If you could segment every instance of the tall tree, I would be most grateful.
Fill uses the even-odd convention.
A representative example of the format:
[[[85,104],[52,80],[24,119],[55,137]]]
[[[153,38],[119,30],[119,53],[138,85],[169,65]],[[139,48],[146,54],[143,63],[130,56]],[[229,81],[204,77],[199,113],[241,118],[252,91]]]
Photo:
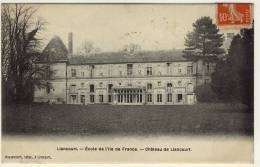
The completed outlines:
[[[101,49],[97,47],[95,47],[94,43],[90,41],[86,41],[86,40],[82,43],[81,48],[80,46],[77,50],[77,54],[82,55],[88,55],[97,53],[101,52]]]
[[[124,45],[121,49],[121,51],[128,53],[133,54],[137,53],[141,51],[141,46],[138,44],[131,43],[129,44]]]
[[[254,27],[249,29],[241,29],[240,34],[237,34],[232,40],[228,55],[226,59],[219,62],[216,67],[216,71],[212,75],[212,86],[222,100],[233,100],[242,102],[249,105],[251,107],[253,107],[253,97],[254,92],[253,90],[254,82],[253,84],[254,72],[254,65],[253,61],[254,57]]]
[[[205,73],[205,59],[210,56],[217,56],[223,54],[225,51],[221,48],[224,39],[222,34],[219,33],[219,30],[210,17],[201,17],[194,23],[193,24],[193,31],[188,33],[186,36],[185,41],[185,45],[186,47],[183,52],[184,52],[186,57],[193,58],[198,58],[202,59],[203,66],[202,75],[204,81]]]
[[[2,18],[1,23],[2,34],[1,38],[2,52],[2,80],[3,100],[16,102],[19,103],[29,100],[32,100],[33,90],[35,85],[40,87],[44,86],[44,82],[40,82],[39,77],[43,76],[45,67],[40,67],[36,66],[33,62],[39,57],[40,49],[40,40],[36,37],[38,33],[42,30],[43,26],[43,21],[39,20],[35,21],[34,16],[37,10],[30,6],[22,4],[2,4],[1,17]]]

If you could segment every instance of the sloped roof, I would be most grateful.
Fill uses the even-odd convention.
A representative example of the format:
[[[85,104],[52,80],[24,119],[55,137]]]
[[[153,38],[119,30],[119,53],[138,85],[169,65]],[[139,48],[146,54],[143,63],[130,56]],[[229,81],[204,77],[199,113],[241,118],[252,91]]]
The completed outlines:
[[[74,55],[70,58],[69,59],[69,63],[74,65],[89,64],[99,64],[128,63],[139,63],[160,62],[166,62],[183,61],[187,61],[187,59],[183,57],[183,55],[182,50],[165,50],[161,51],[145,51],[134,54],[127,54],[124,52],[110,52],[95,54],[88,56],[80,56]]]
[[[63,61],[68,59],[68,52],[66,47],[60,38],[61,37],[55,36],[54,36],[47,45],[44,49],[41,55],[41,56],[38,61],[47,61],[51,62],[56,61]]]

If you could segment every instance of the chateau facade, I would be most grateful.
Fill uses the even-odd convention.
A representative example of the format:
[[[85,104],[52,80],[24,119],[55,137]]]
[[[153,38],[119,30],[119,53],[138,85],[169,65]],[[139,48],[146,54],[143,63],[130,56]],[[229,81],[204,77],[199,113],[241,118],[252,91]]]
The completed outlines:
[[[43,51],[41,59],[36,63],[39,65],[47,65],[49,71],[53,71],[53,75],[48,77],[48,87],[43,89],[35,88],[34,99],[35,102],[63,103],[70,104],[80,104],[84,105],[93,104],[102,104],[125,105],[129,104],[133,105],[171,105],[196,104],[196,96],[194,92],[195,85],[205,82],[210,82],[210,77],[206,77],[201,80],[197,74],[202,70],[206,70],[206,74],[211,74],[214,70],[214,63],[207,62],[203,69],[199,61],[192,61],[184,58],[181,51],[174,50],[172,51],[160,51],[142,52],[135,54],[127,54],[122,52],[106,53],[102,53],[89,56],[79,56],[71,54],[73,47],[69,46],[69,52],[58,36],[54,37]],[[72,41],[68,43],[72,46]]]

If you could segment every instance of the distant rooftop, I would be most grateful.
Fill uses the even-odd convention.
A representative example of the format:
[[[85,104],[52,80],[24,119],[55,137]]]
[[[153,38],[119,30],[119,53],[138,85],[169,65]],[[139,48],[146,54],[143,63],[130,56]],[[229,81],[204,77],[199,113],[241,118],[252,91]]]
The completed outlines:
[[[88,55],[72,55],[68,54],[68,51],[66,47],[62,41],[59,36],[54,36],[47,45],[44,49],[38,61],[43,62],[51,62],[64,61],[68,61],[68,63],[73,65],[90,64],[104,64],[127,63],[141,63],[160,62],[164,62],[187,61],[188,59],[184,57],[183,58],[183,54],[182,50],[172,50],[150,51],[143,51],[132,54],[125,52],[105,52]]]
[[[182,50],[164,50],[160,51],[145,51],[134,54],[128,54],[124,52],[110,52],[95,54],[88,56],[81,56],[73,55],[73,57],[69,58],[69,63],[74,65],[87,64],[102,64],[123,63],[140,63],[161,62],[167,62],[182,61],[186,61],[188,60],[181,55],[183,55]]]

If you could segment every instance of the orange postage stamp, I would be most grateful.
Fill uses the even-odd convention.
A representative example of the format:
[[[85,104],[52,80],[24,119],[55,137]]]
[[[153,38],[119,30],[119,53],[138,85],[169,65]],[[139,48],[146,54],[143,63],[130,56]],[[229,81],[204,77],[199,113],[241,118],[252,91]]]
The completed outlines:
[[[251,4],[249,3],[222,3],[217,5],[217,22],[219,26],[238,25],[250,25],[252,22],[252,15]]]

